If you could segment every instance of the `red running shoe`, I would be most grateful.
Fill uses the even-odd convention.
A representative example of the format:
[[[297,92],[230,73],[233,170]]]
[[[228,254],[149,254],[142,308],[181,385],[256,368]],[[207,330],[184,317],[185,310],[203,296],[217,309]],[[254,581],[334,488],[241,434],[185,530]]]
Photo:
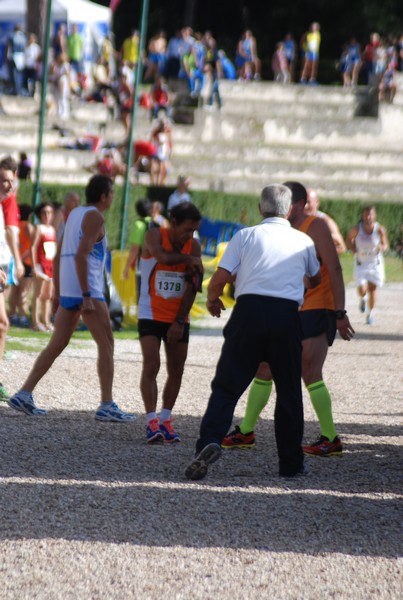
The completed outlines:
[[[343,449],[341,440],[336,436],[332,442],[325,436],[321,436],[316,442],[311,445],[307,446],[303,446],[303,452],[308,455],[317,456],[322,457],[335,456],[341,455]]]
[[[253,431],[245,434],[241,433],[239,426],[236,426],[234,430],[227,435],[223,440],[221,446],[225,449],[239,448],[242,449],[251,449],[255,447],[255,435]]]

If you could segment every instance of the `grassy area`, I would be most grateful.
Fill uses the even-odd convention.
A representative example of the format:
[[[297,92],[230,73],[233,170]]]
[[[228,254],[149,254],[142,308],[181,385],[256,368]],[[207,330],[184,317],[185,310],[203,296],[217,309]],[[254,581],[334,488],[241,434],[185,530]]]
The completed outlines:
[[[387,283],[396,282],[403,282],[403,264],[402,260],[395,256],[389,255],[385,257],[385,267],[386,281]],[[346,284],[354,282],[353,273],[354,260],[352,254],[348,253],[340,257],[340,259],[343,269],[344,280]]]
[[[49,333],[36,332],[29,329],[23,329],[15,327],[10,327],[6,347],[7,351],[17,351],[38,352],[43,349],[50,337]],[[386,283],[396,282],[403,283],[403,264],[401,260],[395,256],[385,256]],[[354,282],[353,275],[353,255],[348,254],[341,256],[341,261],[345,283],[349,284]],[[115,339],[120,340],[138,340],[138,333],[135,325],[126,326],[121,332],[114,332]],[[76,331],[73,335],[71,344],[75,347],[80,348],[79,340],[91,340],[91,334],[87,331]],[[205,289],[202,294],[197,295],[196,303],[205,309],[206,291]],[[206,278],[212,274],[213,270],[210,268],[206,273]],[[193,324],[197,329],[197,320],[193,319]],[[30,340],[29,344],[28,342],[19,340]]]
[[[10,327],[8,335],[6,349],[10,351],[15,351],[22,350],[36,352],[44,348],[50,338],[50,333],[37,332],[26,328]],[[115,339],[128,340],[134,340],[138,339],[138,335],[137,328],[133,325],[131,325],[119,332],[114,332]],[[73,334],[71,344],[76,348],[84,348],[83,344],[80,346],[80,340],[92,340],[91,334],[87,331],[77,331]],[[31,340],[27,344],[25,340]]]

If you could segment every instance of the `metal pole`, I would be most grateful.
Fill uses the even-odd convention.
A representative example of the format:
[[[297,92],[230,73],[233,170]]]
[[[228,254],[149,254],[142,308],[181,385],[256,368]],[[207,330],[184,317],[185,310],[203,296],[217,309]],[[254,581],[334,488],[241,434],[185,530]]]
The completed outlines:
[[[133,149],[134,129],[136,116],[137,98],[137,94],[142,78],[142,58],[144,50],[148,16],[149,0],[143,0],[142,9],[139,48],[139,58],[135,75],[135,79],[133,93],[133,103],[131,111],[131,119],[127,151],[126,168],[121,209],[120,251],[125,248],[127,224],[127,217],[129,196],[130,174],[130,170],[133,158]]]
[[[38,137],[37,160],[36,175],[34,187],[33,202],[33,206],[40,204],[41,192],[40,180],[41,178],[41,162],[42,156],[43,134],[45,117],[46,105],[47,77],[48,79],[48,59],[50,40],[51,14],[52,8],[52,0],[48,0],[46,22],[43,57],[43,72],[41,90],[41,95],[40,116]]]

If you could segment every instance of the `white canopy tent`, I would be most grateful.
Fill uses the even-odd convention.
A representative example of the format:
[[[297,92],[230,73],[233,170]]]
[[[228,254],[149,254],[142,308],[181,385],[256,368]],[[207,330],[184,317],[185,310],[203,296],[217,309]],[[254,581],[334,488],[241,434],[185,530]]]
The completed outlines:
[[[101,41],[110,30],[111,13],[110,8],[95,4],[87,0],[52,0],[52,35],[60,23],[64,23],[68,26],[73,23],[78,24],[80,33],[84,40],[84,55],[86,60],[94,59],[94,47],[99,46]],[[27,4],[26,0],[0,0],[0,66],[5,62],[5,50],[8,39],[16,24],[20,24],[25,31]]]
[[[85,23],[101,23],[110,24],[111,13],[109,8],[96,4],[87,0],[53,0],[52,5],[52,22],[64,20],[68,22]],[[27,7],[26,0],[0,0],[0,24],[9,21],[16,23],[24,23]]]

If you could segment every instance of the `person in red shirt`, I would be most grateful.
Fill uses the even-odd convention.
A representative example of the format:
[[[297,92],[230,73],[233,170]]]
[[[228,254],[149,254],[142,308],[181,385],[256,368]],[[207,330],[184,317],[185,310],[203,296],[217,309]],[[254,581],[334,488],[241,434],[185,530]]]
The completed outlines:
[[[154,164],[157,160],[157,147],[152,143],[148,141],[144,140],[139,140],[133,143],[133,168],[136,175],[137,181],[138,179],[139,173],[143,172],[147,173],[151,173],[155,169]]]
[[[16,162],[9,157],[0,161],[0,362],[3,356],[6,338],[9,327],[9,321],[7,315],[4,294],[10,262],[10,259],[13,255],[15,264],[15,274],[17,278],[21,278],[24,273],[24,267],[21,260],[18,248],[16,232],[18,229],[18,208],[15,196],[12,192],[14,187],[15,182]],[[0,382],[0,400],[7,400],[8,396],[2,384]]]
[[[37,331],[53,331],[53,326],[51,322],[51,305],[53,294],[53,260],[57,251],[56,231],[52,224],[54,216],[54,209],[51,203],[44,202],[35,211],[41,222],[36,226],[34,238],[31,249],[32,269],[34,280],[34,286],[32,302],[32,328]],[[43,322],[39,319],[41,314]]]
[[[125,166],[119,153],[117,150],[111,148],[104,150],[94,164],[88,167],[88,171],[92,172],[92,173],[104,175],[110,177],[114,182],[117,175],[121,175],[122,177],[125,173]]]
[[[150,94],[150,101],[151,105],[150,110],[150,121],[158,117],[161,111],[165,112],[167,117],[172,121],[172,115],[171,100],[166,82],[163,77],[159,77],[153,87]]]
[[[19,250],[21,258],[23,262],[25,271],[23,277],[19,280],[18,285],[11,285],[8,298],[9,318],[11,325],[22,327],[27,327],[30,325],[29,312],[29,305],[28,298],[32,283],[32,270],[31,249],[35,228],[30,219],[32,212],[32,208],[27,204],[19,204],[20,215],[19,228]]]

